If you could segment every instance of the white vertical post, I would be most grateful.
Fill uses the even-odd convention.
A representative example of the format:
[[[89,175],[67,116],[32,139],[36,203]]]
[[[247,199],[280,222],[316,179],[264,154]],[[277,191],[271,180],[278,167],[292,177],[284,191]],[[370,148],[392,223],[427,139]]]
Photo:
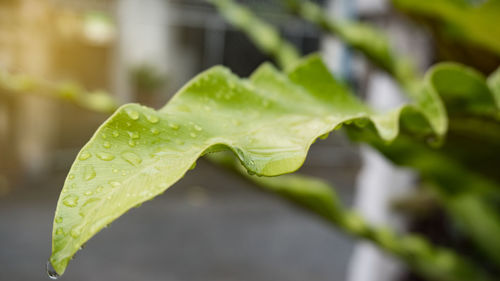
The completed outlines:
[[[118,35],[114,74],[114,86],[117,97],[121,102],[129,102],[134,100],[129,82],[130,69],[136,65],[146,64],[153,67],[163,73],[167,73],[170,67],[169,62],[169,39],[168,18],[169,6],[168,1],[162,0],[118,0],[116,17],[117,19]]]

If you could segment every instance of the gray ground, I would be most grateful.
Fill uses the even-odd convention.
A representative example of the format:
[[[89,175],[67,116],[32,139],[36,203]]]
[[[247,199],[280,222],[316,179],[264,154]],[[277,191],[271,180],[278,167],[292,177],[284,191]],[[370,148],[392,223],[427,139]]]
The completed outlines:
[[[126,281],[130,280],[213,281],[237,280],[246,281],[269,281],[344,280],[353,241],[314,217],[279,199],[253,188],[238,178],[201,161],[196,169],[163,195],[131,211],[93,238],[71,263],[61,280],[89,281],[106,280]],[[22,185],[6,197],[0,198],[0,280],[18,281],[37,280],[46,280],[45,263],[50,253],[51,226],[59,189],[62,185],[64,173],[60,173],[48,180]],[[353,158],[352,153],[343,160],[341,154],[325,156],[325,151],[333,152],[330,147],[320,145],[311,154],[304,172],[322,176],[336,183],[344,203],[351,200],[355,169],[345,167]]]

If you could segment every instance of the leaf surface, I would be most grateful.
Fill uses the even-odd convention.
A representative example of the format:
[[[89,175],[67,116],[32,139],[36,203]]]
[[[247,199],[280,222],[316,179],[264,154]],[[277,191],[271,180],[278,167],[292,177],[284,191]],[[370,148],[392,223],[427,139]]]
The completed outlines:
[[[420,95],[413,104],[405,105],[385,113],[375,112],[361,102],[342,84],[333,78],[319,57],[311,55],[285,74],[280,72],[270,65],[265,64],[256,70],[249,79],[241,79],[222,67],[215,67],[197,76],[178,92],[166,106],[158,111],[134,103],[120,107],[100,128],[79,153],[66,179],[57,207],[53,231],[53,249],[50,261],[59,274],[63,274],[70,259],[81,246],[101,229],[130,209],[162,193],[184,175],[201,155],[210,152],[230,149],[250,173],[265,176],[275,176],[295,171],[302,165],[311,144],[319,137],[328,133],[343,124],[353,122],[362,127],[375,130],[383,141],[390,141],[398,135],[400,119],[403,125],[408,120],[421,120],[424,128],[440,138],[445,133],[448,120],[431,78],[421,86]]]

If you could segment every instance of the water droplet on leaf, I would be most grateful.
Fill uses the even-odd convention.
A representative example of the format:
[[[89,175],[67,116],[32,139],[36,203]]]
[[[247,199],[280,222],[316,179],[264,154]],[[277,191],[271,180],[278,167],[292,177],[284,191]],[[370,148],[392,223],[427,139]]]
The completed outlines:
[[[132,152],[125,152],[121,154],[122,158],[126,161],[132,165],[137,166],[142,162],[142,158],[138,155]]]
[[[81,161],[89,159],[91,156],[91,154],[87,151],[82,151],[79,156],[79,160],[83,160]]]
[[[115,157],[115,156],[109,153],[101,152],[102,153],[97,153],[97,157],[102,160],[105,161],[110,161],[114,159]]]
[[[73,207],[77,206],[79,197],[73,194],[72,194],[65,196],[62,203],[68,207]]]
[[[85,166],[84,170],[84,174],[83,175],[85,180],[88,181],[89,181],[96,177],[96,173],[93,167],[91,166]]]
[[[159,122],[159,118],[155,115],[148,115],[150,114],[146,115],[146,119],[151,123],[154,124]]]
[[[133,132],[129,131],[128,133],[131,138],[134,139],[138,139],[140,136],[138,132]]]
[[[114,188],[115,188],[121,185],[121,183],[116,181],[110,181],[109,183],[113,189]]]
[[[127,109],[125,110],[128,116],[133,120],[138,120],[139,118],[139,113],[136,111],[132,109]]]
[[[179,128],[179,126],[177,124],[171,123],[170,122],[169,127],[172,128],[174,130],[178,130]]]
[[[103,147],[106,148],[111,148],[111,143],[107,141],[103,143]]]

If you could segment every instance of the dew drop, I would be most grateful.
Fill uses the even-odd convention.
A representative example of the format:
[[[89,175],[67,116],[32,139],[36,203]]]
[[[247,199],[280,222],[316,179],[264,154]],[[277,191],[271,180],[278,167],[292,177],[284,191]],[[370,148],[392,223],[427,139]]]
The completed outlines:
[[[150,123],[155,124],[159,122],[159,118],[155,115],[148,115],[150,114],[146,115],[146,118]]]
[[[115,168],[111,171],[114,173],[118,173],[119,171],[119,170]]]
[[[82,205],[79,212],[80,216],[84,217],[91,211],[92,207],[92,206],[96,205],[94,204],[98,202],[102,199],[96,198],[90,198]]]
[[[73,238],[78,238],[80,236],[81,232],[81,228],[79,226],[75,226],[71,229],[70,234]]]
[[[55,234],[57,235],[61,235],[64,234],[63,228],[62,227],[58,227],[56,230]]]
[[[55,220],[56,223],[61,223],[63,220],[63,218],[59,216],[59,218],[58,216]]]
[[[86,191],[84,194],[84,195],[89,196],[93,194],[95,192],[91,191]]]
[[[112,136],[116,138],[117,137],[120,135],[118,131],[113,131],[112,134]]]
[[[157,135],[161,132],[156,128],[152,128],[151,131],[151,132],[153,135]]]
[[[174,130],[178,130],[179,129],[179,125],[172,123],[170,123],[169,126],[171,128]]]
[[[138,166],[142,161],[142,158],[138,155],[132,152],[125,152],[121,154],[122,158],[129,163],[134,166]]]
[[[102,160],[105,161],[110,161],[114,159],[115,157],[115,156],[109,153],[101,152],[99,153],[97,153],[97,157]]]
[[[53,267],[50,261],[47,261],[46,266],[46,271],[49,278],[53,280],[57,280],[60,276]]]
[[[194,129],[197,131],[202,131],[203,129],[198,125],[194,125]]]
[[[128,116],[133,120],[138,120],[139,118],[139,113],[136,111],[131,109],[127,109],[125,110]]]
[[[109,183],[113,189],[114,188],[115,188],[121,185],[121,183],[116,181],[110,181]]]
[[[71,194],[64,197],[63,202],[64,205],[68,207],[73,207],[77,206],[79,197],[73,194]]]
[[[134,139],[138,139],[140,136],[138,132],[134,132],[130,131],[128,133],[130,137],[130,138]]]
[[[102,192],[104,188],[102,185],[100,185],[96,188],[95,192],[98,193]]]
[[[68,177],[68,179],[73,180],[75,178],[74,174],[70,174]]]
[[[133,140],[129,140],[128,145],[131,147],[135,147],[136,146],[136,142]]]
[[[83,175],[85,180],[88,181],[89,181],[96,177],[96,173],[93,167],[91,166],[85,166]]]
[[[103,143],[103,147],[108,149],[112,147],[110,146],[112,146],[110,142],[107,141]]]
[[[79,158],[78,156],[79,160],[83,160],[81,161],[89,159],[91,157],[91,153],[89,153],[89,152],[85,150],[86,151],[82,151],[79,156]]]

